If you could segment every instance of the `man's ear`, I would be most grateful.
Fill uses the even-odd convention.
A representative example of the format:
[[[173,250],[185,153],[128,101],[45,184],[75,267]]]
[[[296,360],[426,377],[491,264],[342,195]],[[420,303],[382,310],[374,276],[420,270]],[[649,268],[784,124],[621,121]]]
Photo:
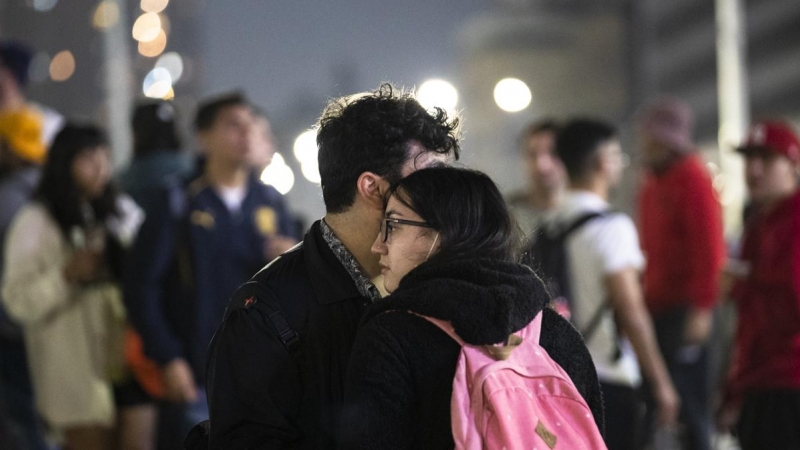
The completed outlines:
[[[199,153],[204,155],[208,153],[207,151],[210,132],[206,130],[197,131],[195,135],[195,139],[197,147]]]
[[[363,172],[359,177],[357,181],[357,194],[368,205],[373,208],[382,210],[384,207],[384,197],[389,187],[387,181],[382,177],[371,172]]]

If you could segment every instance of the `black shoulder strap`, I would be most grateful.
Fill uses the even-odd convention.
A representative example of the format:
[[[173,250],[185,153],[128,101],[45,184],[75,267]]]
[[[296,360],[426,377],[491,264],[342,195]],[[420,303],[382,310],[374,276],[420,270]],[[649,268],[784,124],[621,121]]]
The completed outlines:
[[[282,313],[278,301],[273,292],[262,283],[257,281],[250,281],[240,286],[234,294],[226,312],[223,320],[227,320],[230,314],[236,310],[243,309],[257,308],[263,312],[275,329],[280,340],[290,353],[297,354],[300,348],[300,337],[298,332],[291,326]]]
[[[610,302],[606,299],[596,310],[586,327],[581,331],[585,341],[587,341],[593,336],[597,329],[605,312],[610,306]],[[559,239],[565,240],[570,234],[574,232],[593,219],[608,215],[611,211],[599,211],[587,213],[575,220],[559,235]]]
[[[576,219],[564,230],[558,235],[558,239],[564,240],[571,234],[593,219],[601,217],[607,214],[607,211],[601,211],[597,212],[593,212],[587,213],[581,216]]]

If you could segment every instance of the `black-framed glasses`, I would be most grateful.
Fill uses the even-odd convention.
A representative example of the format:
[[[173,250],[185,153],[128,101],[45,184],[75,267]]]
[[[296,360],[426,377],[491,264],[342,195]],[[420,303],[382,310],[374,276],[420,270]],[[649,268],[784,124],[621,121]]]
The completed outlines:
[[[381,223],[382,242],[386,243],[388,239],[389,232],[392,228],[392,224],[401,224],[421,227],[428,228],[434,228],[433,226],[425,222],[414,221],[402,219],[394,218],[385,218]]]

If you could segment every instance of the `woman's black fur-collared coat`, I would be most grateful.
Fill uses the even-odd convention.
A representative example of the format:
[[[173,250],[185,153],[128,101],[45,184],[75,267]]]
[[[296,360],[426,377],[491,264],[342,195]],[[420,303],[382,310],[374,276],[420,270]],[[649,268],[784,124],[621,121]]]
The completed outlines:
[[[549,298],[542,282],[525,266],[487,259],[472,259],[425,264],[409,273],[393,294],[370,308],[362,320],[349,364],[339,449],[453,449],[454,445],[450,425],[450,397],[460,346],[435,325],[410,312],[450,321],[461,338],[469,344],[484,345],[504,341],[508,335],[523,328],[544,308],[544,315],[540,343],[570,376],[590,407],[601,431],[604,420],[600,390],[592,360],[580,335],[570,323],[546,306]]]

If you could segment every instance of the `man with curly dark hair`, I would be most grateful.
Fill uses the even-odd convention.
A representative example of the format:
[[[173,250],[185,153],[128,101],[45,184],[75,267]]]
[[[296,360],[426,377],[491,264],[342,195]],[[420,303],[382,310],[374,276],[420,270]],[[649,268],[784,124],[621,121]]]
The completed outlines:
[[[458,157],[457,119],[450,119],[443,110],[427,111],[409,94],[384,83],[376,92],[331,101],[318,122],[319,165],[326,216],[312,225],[302,243],[273,261],[235,294],[210,347],[207,382],[210,410],[210,446],[214,449],[251,448],[334,448],[337,423],[342,402],[345,373],[360,316],[367,306],[382,299],[375,280],[381,275],[377,256],[369,251],[383,218],[384,195],[393,182],[417,169],[439,165]]]

